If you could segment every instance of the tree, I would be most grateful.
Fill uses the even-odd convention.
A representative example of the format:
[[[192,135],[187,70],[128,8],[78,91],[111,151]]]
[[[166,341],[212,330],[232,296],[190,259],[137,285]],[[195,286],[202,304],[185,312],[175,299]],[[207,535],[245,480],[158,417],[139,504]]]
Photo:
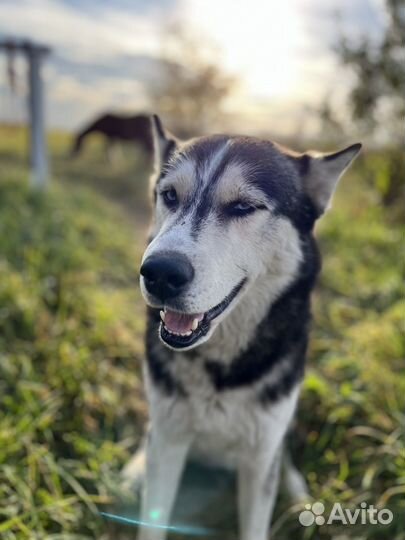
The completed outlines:
[[[404,123],[405,113],[405,50],[404,46],[405,30],[405,5],[404,0],[385,0],[387,22],[383,38],[377,43],[366,35],[358,44],[353,44],[347,38],[342,38],[337,48],[337,52],[343,64],[352,67],[356,75],[356,81],[349,95],[349,103],[353,119],[360,122],[364,129],[377,135],[387,143],[386,157],[388,161],[385,181],[380,183],[379,187],[385,204],[391,204],[399,200],[404,194],[403,178],[405,167],[405,161],[403,149],[405,129]]]
[[[151,97],[156,110],[163,115],[169,126],[179,135],[184,137],[203,133],[220,128],[224,118],[223,105],[234,89],[235,79],[225,73],[214,60],[215,55],[212,46],[208,46],[206,40],[199,40],[197,36],[189,33],[181,25],[177,24],[168,27],[164,34],[162,59],[161,64],[161,75],[162,83],[151,89]]]

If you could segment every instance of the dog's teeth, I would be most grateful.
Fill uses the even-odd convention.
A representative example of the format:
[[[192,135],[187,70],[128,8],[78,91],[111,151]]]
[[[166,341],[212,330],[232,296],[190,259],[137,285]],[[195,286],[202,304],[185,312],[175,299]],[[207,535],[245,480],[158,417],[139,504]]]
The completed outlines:
[[[195,331],[197,329],[199,322],[198,318],[196,318],[193,320],[192,327],[192,331]]]
[[[163,323],[165,320],[165,313],[162,309],[160,312],[161,321],[162,319]]]
[[[192,333],[192,331],[189,331],[184,334],[182,335],[186,336],[190,336]]]

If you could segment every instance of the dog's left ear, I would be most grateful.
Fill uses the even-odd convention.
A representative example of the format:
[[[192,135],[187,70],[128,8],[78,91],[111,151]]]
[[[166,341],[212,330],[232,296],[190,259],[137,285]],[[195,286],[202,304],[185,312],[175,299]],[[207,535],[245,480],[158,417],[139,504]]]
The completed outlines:
[[[160,172],[178,146],[179,142],[177,138],[164,128],[160,118],[155,114],[151,116],[151,129],[152,131],[155,167],[156,172]]]
[[[362,146],[359,142],[335,153],[323,154],[311,152],[307,152],[299,157],[300,165],[300,171],[305,190],[320,213],[323,213],[330,205],[332,196],[339,180],[344,173],[358,154]]]

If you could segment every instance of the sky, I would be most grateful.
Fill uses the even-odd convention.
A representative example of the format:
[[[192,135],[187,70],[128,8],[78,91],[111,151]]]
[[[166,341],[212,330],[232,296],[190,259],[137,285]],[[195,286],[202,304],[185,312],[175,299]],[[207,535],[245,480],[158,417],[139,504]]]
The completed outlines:
[[[345,97],[352,80],[351,74],[339,66],[331,49],[342,31],[355,41],[365,34],[377,39],[381,35],[386,21],[383,0],[63,0],[0,0],[0,38],[11,36],[28,38],[49,45],[53,49],[43,69],[46,92],[46,114],[48,126],[71,130],[76,129],[98,114],[108,110],[135,111],[150,110],[149,88],[159,84],[161,73],[159,59],[164,47],[164,30],[169,22],[180,22],[200,39],[202,48],[207,44],[215,44],[215,60],[224,70],[239,80],[238,90],[229,101],[226,110],[240,122],[246,121],[247,131],[269,130],[287,136],[298,129],[311,129],[309,111],[317,109],[327,95],[337,109],[344,109]],[[16,60],[17,90],[13,95],[7,85],[5,55],[0,58],[0,120],[23,122],[26,118],[25,96],[26,92],[24,59]]]

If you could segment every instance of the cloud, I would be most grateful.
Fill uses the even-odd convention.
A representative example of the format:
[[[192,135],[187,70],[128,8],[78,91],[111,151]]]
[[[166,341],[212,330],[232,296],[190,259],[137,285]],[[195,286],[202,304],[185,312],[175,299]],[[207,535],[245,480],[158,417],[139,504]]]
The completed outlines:
[[[144,0],[112,2],[40,0],[33,2],[22,0],[3,0],[0,6],[0,34],[8,35],[11,28],[13,37],[27,38],[52,46],[52,53],[46,61],[46,84],[48,117],[50,124],[72,128],[98,110],[125,105],[126,108],[141,108],[147,105],[145,87],[150,84],[159,84],[160,20],[164,11],[174,4],[174,0],[163,0],[151,2]],[[6,86],[0,84],[3,101],[9,101]],[[19,64],[18,69],[20,80],[24,80],[26,70]],[[10,120],[10,116],[3,113],[2,117]],[[18,103],[23,104],[21,98]]]
[[[98,84],[100,78],[125,79],[131,78],[135,81],[141,81],[148,85],[151,84],[158,84],[161,79],[161,63],[159,59],[146,55],[123,55],[118,55],[110,62],[103,62],[98,59],[84,63],[78,63],[72,60],[56,56],[50,57],[49,62],[57,75],[69,75],[74,76],[84,83],[89,84]]]
[[[354,39],[366,32],[378,39],[385,25],[385,14],[382,0],[289,0],[285,3],[262,0],[95,0],[0,0],[0,34],[27,37],[50,45],[53,51],[46,63],[49,120],[51,125],[73,127],[98,110],[116,107],[139,108],[148,106],[147,87],[161,84],[160,56],[162,51],[162,30],[170,19],[184,20],[199,37],[202,49],[209,42],[216,42],[215,60],[242,80],[240,95],[228,104],[236,114],[242,109],[254,119],[260,117],[260,112],[274,108],[274,125],[283,129],[291,124],[285,120],[289,110],[293,116],[300,107],[319,105],[327,94],[340,104],[351,80],[350,76],[338,63],[331,49],[340,31],[333,14],[341,11],[341,28]],[[8,94],[0,81],[0,95]]]
[[[115,12],[110,8],[92,12],[73,7],[60,1],[46,0],[36,0],[35,2],[3,0],[0,7],[0,31],[5,35],[9,34],[11,28],[13,36],[25,37],[49,44],[58,55],[80,62],[98,59],[109,60],[118,54],[142,51],[157,52],[156,39],[152,38],[155,26],[152,19],[134,14],[125,14],[119,11]]]

